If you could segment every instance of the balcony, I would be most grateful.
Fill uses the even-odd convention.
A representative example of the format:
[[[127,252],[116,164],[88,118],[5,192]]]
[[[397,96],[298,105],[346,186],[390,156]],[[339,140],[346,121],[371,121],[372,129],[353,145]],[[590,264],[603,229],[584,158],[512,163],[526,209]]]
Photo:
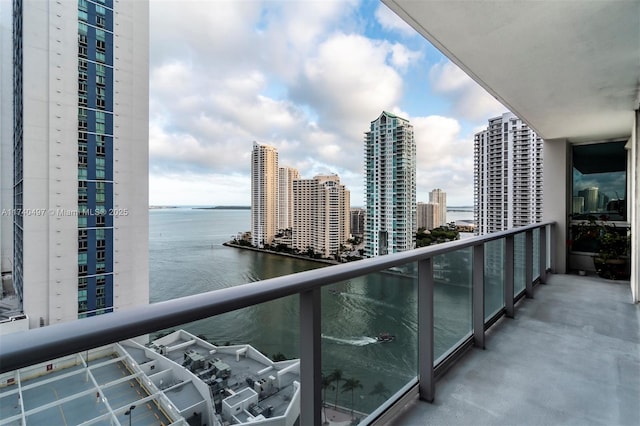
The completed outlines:
[[[389,421],[386,416],[395,416],[394,409],[417,395],[426,400],[432,400],[436,394],[436,379],[457,362],[474,346],[485,347],[485,331],[498,321],[496,336],[505,326],[499,318],[525,312],[531,301],[522,301],[522,307],[516,310],[514,304],[523,297],[533,297],[534,282],[545,282],[553,257],[550,252],[555,237],[553,224],[546,223],[405,252],[276,278],[81,320],[3,336],[1,347],[0,401],[7,407],[17,401],[13,410],[3,408],[0,424],[15,424],[35,416],[43,409],[58,408],[72,417],[89,395],[108,395],[116,385],[129,381],[134,387],[140,386],[140,398],[130,397],[123,403],[114,402],[107,396],[107,413],[82,414],[88,424],[125,422],[125,412],[130,406],[150,402],[151,412],[155,403],[173,424],[186,424],[189,420],[175,403],[167,400],[157,388],[158,377],[149,371],[148,360],[156,357],[147,346],[124,352],[145,354],[142,365],[134,365],[120,348],[136,346],[133,338],[147,342],[149,336],[168,328],[188,326],[191,322],[238,311],[243,308],[284,301],[286,296],[296,296],[290,303],[301,313],[297,325],[290,324],[298,333],[289,339],[298,340],[300,364],[295,373],[299,375],[300,424],[321,424],[325,412],[356,418],[363,424]],[[321,332],[325,326],[343,328],[346,320],[330,305],[339,293],[333,285],[361,279],[364,293],[344,295],[359,298],[377,284],[385,294],[398,292],[392,277],[400,277],[405,292],[401,304],[403,312],[409,312],[406,332],[398,328],[398,348],[411,360],[402,371],[391,371],[394,380],[388,380],[381,399],[371,397],[366,407],[357,406],[356,400],[343,397],[339,404],[330,404],[327,396],[323,408],[323,357],[328,345]],[[129,371],[122,380],[91,381],[75,394],[52,398],[42,407],[26,404],[24,390],[35,386],[26,379],[41,375],[40,380],[56,376],[67,378],[79,374],[62,367],[59,358],[72,359],[72,368],[93,373],[96,363],[112,365],[113,361],[93,359],[91,353],[111,352]],[[171,344],[179,350],[194,344],[202,357],[234,350],[227,347],[209,347],[188,337],[183,342]],[[395,308],[390,299],[368,298],[377,308],[373,315],[388,316]],[[365,381],[367,376],[380,376],[391,364],[367,364],[358,380]],[[276,366],[256,370],[271,381],[276,381]],[[395,344],[377,342],[381,351]],[[189,381],[200,387],[197,377],[189,376]],[[95,349],[107,348],[117,343],[119,349]],[[173,375],[182,369],[176,363]],[[368,338],[367,344],[376,343],[375,338]],[[494,331],[489,331],[488,338],[493,340]],[[103,401],[98,398],[97,404],[102,407]],[[157,349],[165,345],[153,344]]]
[[[524,301],[517,306],[515,319],[503,319],[486,334],[486,351],[474,350],[437,382],[436,401],[432,404],[417,400],[412,401],[392,420],[392,425],[438,424],[563,424],[567,423],[625,425],[640,424],[637,396],[640,392],[640,308],[632,303],[628,282],[618,282],[572,275],[551,275],[546,286],[536,286],[533,299]]]
[[[150,352],[134,364],[148,348],[128,339],[154,334],[160,330],[188,325],[192,321],[232,312],[241,308],[282,301],[289,295],[302,313],[297,323],[300,365],[295,368],[301,382],[289,383],[292,395],[300,395],[301,424],[321,424],[324,414],[348,421],[356,417],[361,424],[503,424],[507,423],[560,424],[573,419],[610,424],[637,424],[640,419],[636,401],[640,388],[640,306],[630,303],[628,282],[612,282],[590,277],[549,274],[555,237],[554,224],[540,224],[367,260],[300,273],[63,324],[3,336],[0,351],[0,424],[29,424],[50,409],[95,425],[105,422],[125,424],[126,413],[163,415],[164,424],[186,424],[194,419],[178,414],[189,401],[177,406],[163,389],[161,374],[169,374],[175,395],[192,395],[195,387],[182,394],[183,383],[196,383],[194,376],[182,377],[164,366],[154,377],[148,361],[167,364]],[[395,292],[388,274],[401,275],[415,302],[404,305],[416,322],[416,331],[399,334],[397,343],[417,363],[385,390],[372,406],[364,407],[344,397],[334,410],[333,393],[322,396],[323,370],[327,345],[320,331],[327,324],[342,325],[347,320],[327,305],[339,295],[334,285],[362,278],[368,289],[381,277],[387,281],[386,292]],[[83,376],[92,377],[80,390],[47,399],[45,405],[34,405],[32,394],[39,384],[28,381],[29,374],[55,389],[56,380]],[[239,347],[211,347],[191,336],[177,342],[159,340],[151,347],[206,348],[199,353],[233,354]],[[125,375],[95,381],[108,366],[113,371],[121,361]],[[382,316],[393,312],[392,299],[377,301]],[[365,371],[373,377],[390,365],[366,364]],[[265,366],[254,371],[274,376],[277,366]],[[61,368],[59,358],[74,359],[72,368]],[[182,353],[171,357],[178,371]],[[379,344],[380,351],[394,346],[392,342]],[[123,403],[118,388],[130,396]],[[375,399],[368,389],[359,396]],[[442,308],[452,296],[451,310]],[[115,353],[111,358],[96,354]],[[94,403],[96,392],[103,398]],[[233,365],[233,356],[224,362]],[[141,406],[135,413],[130,406]]]

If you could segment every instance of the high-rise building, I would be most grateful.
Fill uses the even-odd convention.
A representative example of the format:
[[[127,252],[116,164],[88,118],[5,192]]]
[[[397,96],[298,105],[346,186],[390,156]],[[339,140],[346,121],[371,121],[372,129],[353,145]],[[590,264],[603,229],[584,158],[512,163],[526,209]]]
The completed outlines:
[[[475,176],[474,181],[474,218],[476,226],[476,235],[500,231],[542,221],[543,182],[542,171],[543,154],[542,150],[543,142],[527,124],[513,114],[509,112],[489,120],[487,129],[476,134],[474,141]]]
[[[252,245],[262,248],[266,245],[271,244],[278,228],[278,177],[279,173],[278,160],[278,153],[275,147],[254,143],[252,152],[251,173],[251,221]]]
[[[292,232],[293,247],[300,251],[306,251],[310,249],[324,257],[330,257],[339,252],[340,248],[350,237],[350,192],[341,184],[338,175],[319,175],[311,179],[299,179],[293,181],[294,203],[294,210]]]
[[[365,133],[366,215],[365,238],[365,256],[370,257],[409,250],[415,247],[416,219],[416,148],[412,126],[409,121],[384,111],[377,119],[371,122],[369,130]]]
[[[416,213],[417,219],[417,229],[423,228],[427,230],[431,230],[438,227],[438,217],[440,217],[440,205],[437,203],[428,202],[430,203],[417,202],[417,207]]]
[[[366,211],[361,208],[350,208],[350,231],[352,236],[357,237],[363,237],[364,235],[365,223]]]
[[[429,202],[438,204],[438,208],[434,212],[435,216],[434,219],[434,227],[438,227],[446,225],[446,211],[447,207],[446,198],[446,192],[440,189],[433,189],[429,194]]]
[[[12,10],[10,2],[6,1],[0,5],[0,93],[4,94],[0,98],[0,271],[1,275],[10,274],[12,270],[13,236],[13,218],[11,213],[13,205],[13,99],[10,95],[13,91],[13,62],[12,57],[13,53],[12,34]]]
[[[149,9],[147,1],[88,1],[36,2],[13,0],[13,141],[13,283],[31,327],[52,324],[111,311],[148,302],[148,82]],[[8,125],[3,107],[2,128]],[[3,129],[3,154],[6,142]]]
[[[278,214],[278,230],[288,229],[292,227],[293,219],[293,181],[300,178],[298,170],[294,168],[286,167],[280,167],[278,179],[279,187]]]
[[[600,212],[605,211],[606,202],[604,202],[603,195],[599,193],[599,187],[590,187],[583,190],[578,191],[578,196],[584,199],[583,212],[590,213],[596,213]]]

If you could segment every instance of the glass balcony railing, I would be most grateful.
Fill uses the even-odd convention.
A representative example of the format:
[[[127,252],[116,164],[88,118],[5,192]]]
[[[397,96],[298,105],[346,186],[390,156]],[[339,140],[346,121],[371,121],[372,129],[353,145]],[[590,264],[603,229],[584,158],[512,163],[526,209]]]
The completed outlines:
[[[417,395],[430,402],[435,396],[435,380],[471,346],[484,347],[484,332],[500,315],[514,316],[514,301],[524,294],[531,296],[534,279],[544,282],[545,272],[551,268],[546,242],[551,242],[553,223],[545,223],[365,260],[303,272],[56,325],[2,336],[0,372],[0,424],[144,424],[290,424],[319,425],[326,421],[361,423],[384,422],[405,399]]]

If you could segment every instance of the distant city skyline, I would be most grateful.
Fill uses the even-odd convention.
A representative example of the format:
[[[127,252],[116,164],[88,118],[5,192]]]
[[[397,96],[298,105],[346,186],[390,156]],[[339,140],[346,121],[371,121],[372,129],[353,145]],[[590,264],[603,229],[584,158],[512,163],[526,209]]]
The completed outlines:
[[[362,135],[371,118],[384,109],[406,118],[414,125],[417,148],[417,199],[425,201],[431,188],[444,188],[450,205],[473,205],[473,136],[490,118],[502,114],[506,109],[379,2],[345,0],[320,2],[219,1],[207,2],[150,1],[150,205],[250,205],[250,159],[253,140],[276,147],[288,166],[298,169],[303,176],[336,173],[351,191],[351,205],[365,207]]]

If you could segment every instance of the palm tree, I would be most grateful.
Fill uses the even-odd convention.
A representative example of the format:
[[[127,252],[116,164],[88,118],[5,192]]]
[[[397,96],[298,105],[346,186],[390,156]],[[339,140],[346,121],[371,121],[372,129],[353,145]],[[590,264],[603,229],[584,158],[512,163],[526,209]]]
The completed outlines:
[[[337,408],[338,391],[340,386],[340,381],[343,380],[343,375],[342,370],[338,369],[335,369],[330,373],[329,378],[331,382],[336,382],[335,391],[336,391],[334,408],[335,407]]]
[[[383,382],[377,382],[374,386],[373,390],[368,394],[371,395],[376,395],[380,396],[384,399],[387,399],[390,395],[390,390],[385,386]]]
[[[322,395],[323,405],[322,403],[324,417],[325,421],[323,422],[328,424],[328,422],[326,412],[326,390],[328,389],[332,389],[334,388],[332,384],[332,379],[330,375],[322,375],[322,389],[323,397]]]
[[[345,382],[342,387],[342,392],[352,391],[351,392],[351,416],[353,420],[354,404],[354,390],[357,389],[362,389],[363,387],[362,383],[357,379],[353,378],[348,378],[350,379],[345,379]]]

